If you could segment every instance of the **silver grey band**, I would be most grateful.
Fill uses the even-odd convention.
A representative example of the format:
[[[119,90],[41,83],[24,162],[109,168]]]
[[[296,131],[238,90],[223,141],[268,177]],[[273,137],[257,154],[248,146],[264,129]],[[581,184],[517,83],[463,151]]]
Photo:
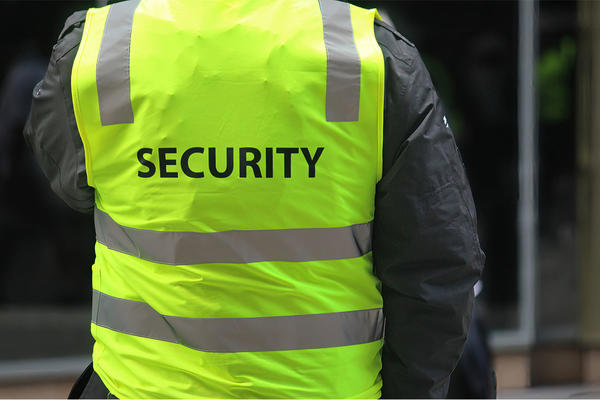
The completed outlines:
[[[117,298],[94,290],[92,322],[96,325],[127,334],[180,344],[196,350],[222,353],[296,350],[346,346],[372,342],[382,338],[384,322],[383,312],[381,308],[345,312],[269,317],[245,318],[190,318],[161,315],[147,303]]]
[[[130,54],[131,34],[134,14],[140,0],[130,0],[111,5],[107,17],[96,66],[96,78],[101,122],[103,126],[126,123],[133,123],[134,119],[131,102],[130,87]]]
[[[361,79],[361,60],[355,45],[349,4],[334,0],[319,0],[323,23],[324,40],[327,54],[327,81],[326,104],[326,120],[331,122],[346,121],[357,121],[359,117],[360,89]]]
[[[342,227],[301,229],[247,230],[237,230],[207,233],[158,231],[137,229],[120,225],[106,213],[96,208],[95,217],[96,240],[111,249],[149,261],[165,264],[182,265],[213,263],[246,263],[266,261],[286,261],[295,262],[355,258],[371,252],[371,240],[372,222]]]

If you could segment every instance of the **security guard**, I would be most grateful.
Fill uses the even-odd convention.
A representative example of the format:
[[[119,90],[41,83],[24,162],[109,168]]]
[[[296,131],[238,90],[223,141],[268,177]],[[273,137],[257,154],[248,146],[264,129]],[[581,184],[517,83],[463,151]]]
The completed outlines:
[[[24,134],[57,194],[76,210],[94,212],[96,234],[91,331],[95,341],[92,369],[85,375],[81,397],[160,398],[330,398],[445,397],[449,375],[460,355],[470,318],[474,284],[484,263],[477,237],[473,201],[453,137],[429,77],[413,45],[379,19],[378,13],[333,0],[235,0],[219,1],[131,0],[71,15],[55,47],[46,76],[34,89],[32,110]]]

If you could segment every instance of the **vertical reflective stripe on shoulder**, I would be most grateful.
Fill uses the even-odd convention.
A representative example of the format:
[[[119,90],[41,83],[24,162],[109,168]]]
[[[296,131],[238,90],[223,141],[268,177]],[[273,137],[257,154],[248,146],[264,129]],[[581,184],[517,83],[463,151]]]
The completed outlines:
[[[326,119],[331,122],[352,121],[357,121],[359,117],[360,87],[361,81],[361,60],[355,44],[349,4],[334,0],[319,0],[323,23],[324,39],[327,55],[327,81],[326,104]]]
[[[131,34],[134,14],[140,0],[131,0],[111,5],[107,17],[96,66],[96,78],[101,122],[103,126],[126,123],[133,123],[134,119],[131,102],[130,73],[130,54]]]

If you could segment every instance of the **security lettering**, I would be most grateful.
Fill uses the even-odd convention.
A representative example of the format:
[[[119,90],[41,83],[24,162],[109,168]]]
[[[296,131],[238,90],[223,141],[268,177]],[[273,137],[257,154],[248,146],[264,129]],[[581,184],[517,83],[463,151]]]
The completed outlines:
[[[302,160],[305,167],[301,174],[307,173],[308,178],[316,178],[316,167],[325,147],[317,147],[312,153],[309,148],[303,147],[266,147],[263,152],[259,148],[249,147],[243,147],[236,149],[229,147],[224,149],[197,147],[187,148],[179,157],[177,148],[171,147],[161,147],[157,149],[158,155],[158,174],[160,178],[177,178],[181,175],[177,168],[177,164],[180,163],[180,171],[186,176],[193,178],[203,178],[209,175],[216,178],[226,178],[232,175],[237,164],[237,175],[241,178],[272,178],[277,175],[288,179],[294,176],[301,176],[299,172],[293,170],[294,160]],[[137,158],[142,167],[138,172],[138,176],[142,178],[149,178],[155,175],[157,171],[156,161],[152,161],[154,152],[153,148],[140,148],[137,153]],[[204,164],[205,168],[197,168],[200,163]]]

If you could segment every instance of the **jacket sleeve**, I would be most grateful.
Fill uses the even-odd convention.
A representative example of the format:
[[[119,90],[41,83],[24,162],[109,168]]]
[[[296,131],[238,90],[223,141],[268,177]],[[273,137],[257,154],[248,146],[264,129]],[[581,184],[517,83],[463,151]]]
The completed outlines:
[[[475,208],[461,159],[443,109],[424,64],[413,45],[390,28],[377,22],[375,33],[384,55],[386,71],[383,160],[383,176],[377,187],[373,241],[374,270],[381,281],[386,327],[382,358],[383,398],[445,398],[448,389],[449,377],[460,357],[470,322],[473,303],[473,285],[479,278],[485,260],[477,237]]]
[[[71,71],[81,38],[86,11],[78,11],[68,18],[56,44],[53,49],[47,71],[43,79],[34,87],[31,109],[24,130],[24,138],[50,183],[54,192],[72,208],[81,212],[92,212],[94,204],[94,190],[87,183],[83,145],[79,135],[74,115],[71,93]]]

